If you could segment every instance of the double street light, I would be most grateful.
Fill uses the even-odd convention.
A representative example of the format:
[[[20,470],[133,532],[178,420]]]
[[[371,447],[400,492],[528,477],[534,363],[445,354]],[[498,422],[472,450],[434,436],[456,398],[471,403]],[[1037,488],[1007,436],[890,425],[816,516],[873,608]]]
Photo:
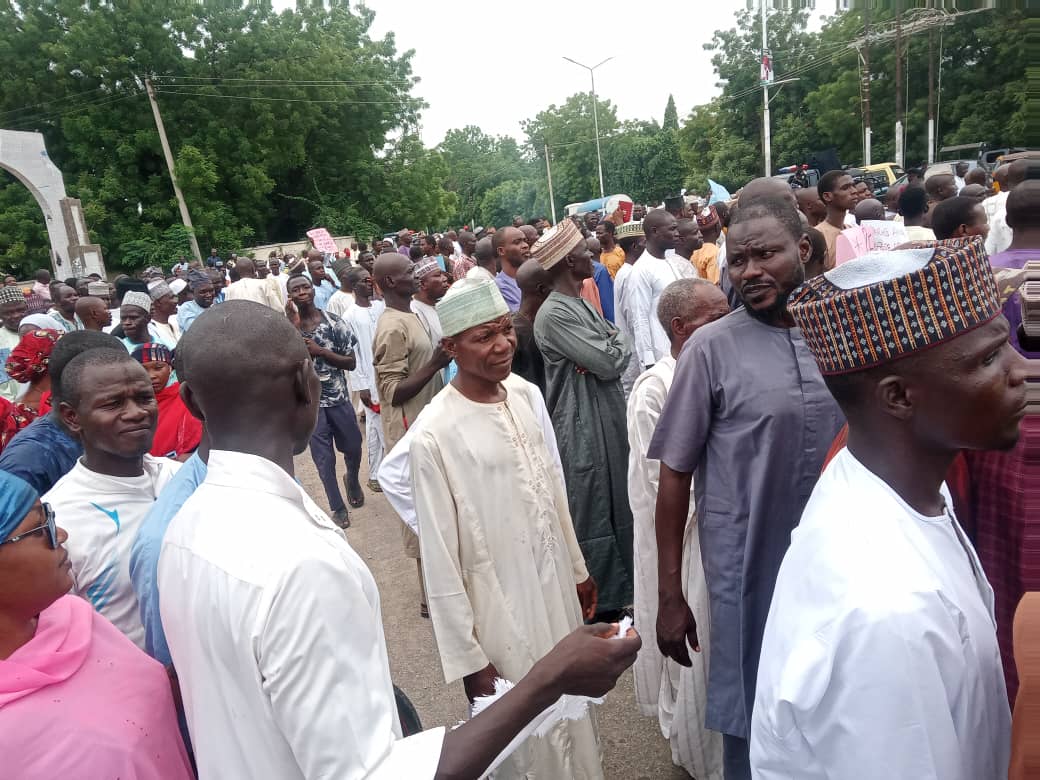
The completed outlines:
[[[596,146],[600,197],[605,197],[603,174],[598,123],[598,111],[595,84],[594,71],[604,64],[613,59],[613,57],[609,57],[594,66],[588,66],[564,55],[564,59],[589,71],[591,80],[591,89],[594,119],[594,129]]]

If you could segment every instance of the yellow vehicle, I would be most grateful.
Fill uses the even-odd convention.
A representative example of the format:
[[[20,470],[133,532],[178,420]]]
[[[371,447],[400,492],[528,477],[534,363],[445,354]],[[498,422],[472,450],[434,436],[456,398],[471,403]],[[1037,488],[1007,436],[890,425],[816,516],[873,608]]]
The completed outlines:
[[[871,174],[884,173],[886,180],[885,184],[889,187],[904,175],[904,171],[902,167],[892,162],[887,162],[862,167],[861,169],[867,174]]]

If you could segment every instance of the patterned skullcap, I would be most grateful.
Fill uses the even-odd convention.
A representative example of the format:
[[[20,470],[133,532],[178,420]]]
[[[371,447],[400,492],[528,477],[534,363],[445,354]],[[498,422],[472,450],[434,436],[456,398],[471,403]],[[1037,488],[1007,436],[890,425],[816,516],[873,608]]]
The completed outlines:
[[[55,344],[61,335],[60,331],[49,329],[36,329],[25,333],[20,339],[18,343],[11,351],[6,363],[5,369],[10,378],[23,383],[30,382],[41,377],[46,374],[51,354]]]
[[[436,305],[436,309],[444,337],[455,336],[467,329],[496,319],[509,313],[509,309],[495,282],[487,278],[472,278],[467,276],[453,284],[443,298]]]
[[[208,285],[212,285],[212,280],[208,274],[199,269],[191,269],[188,273],[188,282],[192,289],[194,291],[201,287]]]
[[[163,298],[164,296],[173,294],[170,286],[163,280],[156,280],[148,283],[148,291],[150,296],[153,301]]]
[[[435,258],[427,257],[415,263],[413,267],[413,274],[416,279],[420,280],[432,273],[440,271],[440,267]]]
[[[91,282],[87,284],[88,296],[109,296],[111,291],[109,286],[106,282]]]
[[[871,368],[915,353],[952,339],[989,321],[1002,312],[1000,300],[981,236],[968,239],[927,242],[925,248],[872,253],[859,257],[801,285],[790,298],[788,307],[824,375],[844,374]]]
[[[584,241],[583,235],[569,218],[549,229],[536,241],[531,249],[531,256],[546,270],[550,269],[571,253],[578,246]]]
[[[716,210],[713,206],[709,205],[699,212],[696,217],[698,227],[703,230],[713,228],[719,224],[719,218]]]
[[[142,364],[152,362],[163,362],[172,365],[172,353],[170,349],[161,343],[146,342],[135,347],[130,356]]]
[[[4,304],[20,302],[25,303],[26,299],[21,287],[17,286],[5,286],[0,288],[0,304]]]
[[[122,306],[136,306],[150,313],[152,300],[148,293],[137,291],[129,291],[124,296],[122,302]]]
[[[645,236],[642,221],[634,221],[625,223],[617,227],[615,231],[615,239],[619,240],[623,238],[641,237]]]

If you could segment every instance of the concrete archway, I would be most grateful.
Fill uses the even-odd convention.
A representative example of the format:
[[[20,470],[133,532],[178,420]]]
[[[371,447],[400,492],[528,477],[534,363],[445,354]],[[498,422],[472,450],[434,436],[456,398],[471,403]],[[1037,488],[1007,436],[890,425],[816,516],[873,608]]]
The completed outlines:
[[[43,212],[50,242],[53,273],[58,280],[72,276],[81,277],[94,272],[106,277],[100,245],[90,244],[80,201],[66,196],[62,174],[49,158],[42,133],[0,130],[0,167],[14,175],[32,194]]]

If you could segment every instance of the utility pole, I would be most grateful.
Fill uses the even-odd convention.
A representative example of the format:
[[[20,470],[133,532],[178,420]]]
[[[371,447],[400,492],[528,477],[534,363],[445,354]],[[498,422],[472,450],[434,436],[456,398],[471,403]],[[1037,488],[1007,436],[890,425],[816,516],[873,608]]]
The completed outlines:
[[[555,206],[551,174],[551,170],[548,145],[545,142],[544,149],[546,163],[549,195],[552,224],[556,226]]]
[[[900,167],[904,166],[903,131],[903,45],[901,19],[902,10],[901,5],[901,0],[896,0],[895,6],[896,20],[895,59],[895,96],[896,104],[895,119],[895,161]]]
[[[564,56],[564,59],[589,71],[591,79],[591,94],[593,107],[595,140],[596,144],[598,174],[600,194],[601,199],[605,197],[601,152],[600,147],[600,135],[598,127],[598,104],[595,87],[594,71],[607,62],[613,59],[613,57],[608,57],[596,65],[590,67],[568,57]]]
[[[860,54],[861,64],[861,96],[864,127],[863,152],[863,164],[867,166],[871,165],[871,117],[870,94],[870,0],[864,4],[864,44]]]
[[[769,78],[762,78],[763,98],[763,142],[764,176],[769,177],[772,173],[771,146],[771,136],[769,98],[768,91],[772,73],[772,62],[770,57],[768,72]],[[762,51],[762,64],[764,65],[768,56],[767,21],[767,0],[759,0],[761,17]]]
[[[934,30],[929,30],[928,41],[928,122],[927,135],[928,139],[927,156],[928,165],[934,164],[935,154],[935,73]]]
[[[150,80],[146,78],[145,84],[159,135],[161,144],[184,226],[189,230],[190,244],[195,257],[201,264],[202,258],[188,209],[182,192],[178,184],[174,171],[174,162],[153,87]]]

